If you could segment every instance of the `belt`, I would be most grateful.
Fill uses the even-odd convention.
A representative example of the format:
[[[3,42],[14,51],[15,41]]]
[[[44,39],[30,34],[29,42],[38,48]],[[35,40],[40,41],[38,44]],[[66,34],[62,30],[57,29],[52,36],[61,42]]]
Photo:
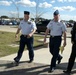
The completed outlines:
[[[27,35],[22,34],[22,36],[27,37]]]
[[[56,37],[62,37],[60,36],[51,36],[53,35],[49,36],[53,38]]]

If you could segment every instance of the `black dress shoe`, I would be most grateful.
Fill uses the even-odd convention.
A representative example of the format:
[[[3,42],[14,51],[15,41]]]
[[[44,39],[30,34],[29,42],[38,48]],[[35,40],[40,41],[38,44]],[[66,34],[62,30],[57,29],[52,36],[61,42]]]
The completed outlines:
[[[70,71],[65,70],[67,71],[63,71],[64,73],[69,74],[72,72]]]
[[[19,60],[18,62],[17,58],[14,58],[14,65],[17,66],[19,65]]]
[[[56,68],[51,68],[48,72],[48,73],[52,73],[55,69]]]
[[[59,60],[58,58],[58,63],[59,65],[63,57],[62,56]]]
[[[15,66],[18,66],[19,64],[19,62],[15,62]]]
[[[28,63],[32,63],[33,62],[33,58],[32,60],[28,61]]]
[[[15,61],[11,63],[14,65],[12,66],[18,66],[19,64],[20,63]]]

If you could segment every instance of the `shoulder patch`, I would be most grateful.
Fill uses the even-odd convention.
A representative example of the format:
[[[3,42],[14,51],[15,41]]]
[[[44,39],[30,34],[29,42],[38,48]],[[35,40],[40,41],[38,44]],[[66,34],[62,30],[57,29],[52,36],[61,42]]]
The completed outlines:
[[[50,21],[50,24],[53,24],[53,21]]]
[[[23,24],[23,20],[19,23],[22,24]]]
[[[59,22],[64,24],[64,21],[60,20],[62,21]]]
[[[28,24],[30,24],[32,23],[28,21]]]
[[[21,24],[23,24],[22,21]]]
[[[54,24],[52,22],[49,24]]]

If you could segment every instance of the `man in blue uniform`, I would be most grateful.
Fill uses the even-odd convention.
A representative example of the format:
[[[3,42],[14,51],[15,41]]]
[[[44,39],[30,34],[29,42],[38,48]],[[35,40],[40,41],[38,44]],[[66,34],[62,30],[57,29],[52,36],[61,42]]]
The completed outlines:
[[[74,64],[76,56],[76,22],[75,22],[72,29],[71,34],[71,38],[72,46],[72,50],[69,60],[67,68],[67,70],[62,72],[69,74],[70,74]]]
[[[59,16],[59,11],[57,10],[52,14],[54,15],[54,19],[52,21],[51,20],[47,26],[46,33],[45,31],[44,43],[46,43],[46,38],[49,31],[50,31],[50,41],[49,39],[50,43],[49,44],[50,52],[52,55],[53,56],[51,60],[51,63],[49,72],[53,72],[56,66],[56,59],[58,61],[58,65],[61,61],[62,57],[63,56],[59,55],[59,46],[60,48],[62,37],[61,39],[63,33],[64,35],[64,43],[63,44],[65,47],[66,43],[66,27],[63,22],[61,22],[59,18],[60,14]]]
[[[24,19],[21,21],[15,36],[17,38],[20,31],[21,30],[20,43],[20,44],[17,56],[14,58],[14,60],[16,64],[17,65],[18,65],[23,52],[26,44],[29,52],[29,60],[30,58],[29,63],[33,61],[34,60],[34,56],[33,45],[34,38],[33,37],[34,32],[35,34],[36,29],[37,29],[35,24],[33,24],[30,20],[29,22],[29,18],[30,12],[28,11],[24,11]]]

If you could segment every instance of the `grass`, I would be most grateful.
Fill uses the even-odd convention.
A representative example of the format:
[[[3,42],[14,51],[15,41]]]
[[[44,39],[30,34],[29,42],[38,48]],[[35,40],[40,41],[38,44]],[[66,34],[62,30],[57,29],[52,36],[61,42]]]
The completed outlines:
[[[8,45],[15,44],[19,44],[19,37],[17,41],[15,38],[15,33],[8,32],[4,32],[0,31],[0,57],[1,57],[12,54],[17,52],[19,47],[12,47]],[[37,40],[43,38],[43,36],[38,36],[34,35],[34,47],[39,45],[43,43],[37,42]],[[26,51],[26,48],[25,49]]]

